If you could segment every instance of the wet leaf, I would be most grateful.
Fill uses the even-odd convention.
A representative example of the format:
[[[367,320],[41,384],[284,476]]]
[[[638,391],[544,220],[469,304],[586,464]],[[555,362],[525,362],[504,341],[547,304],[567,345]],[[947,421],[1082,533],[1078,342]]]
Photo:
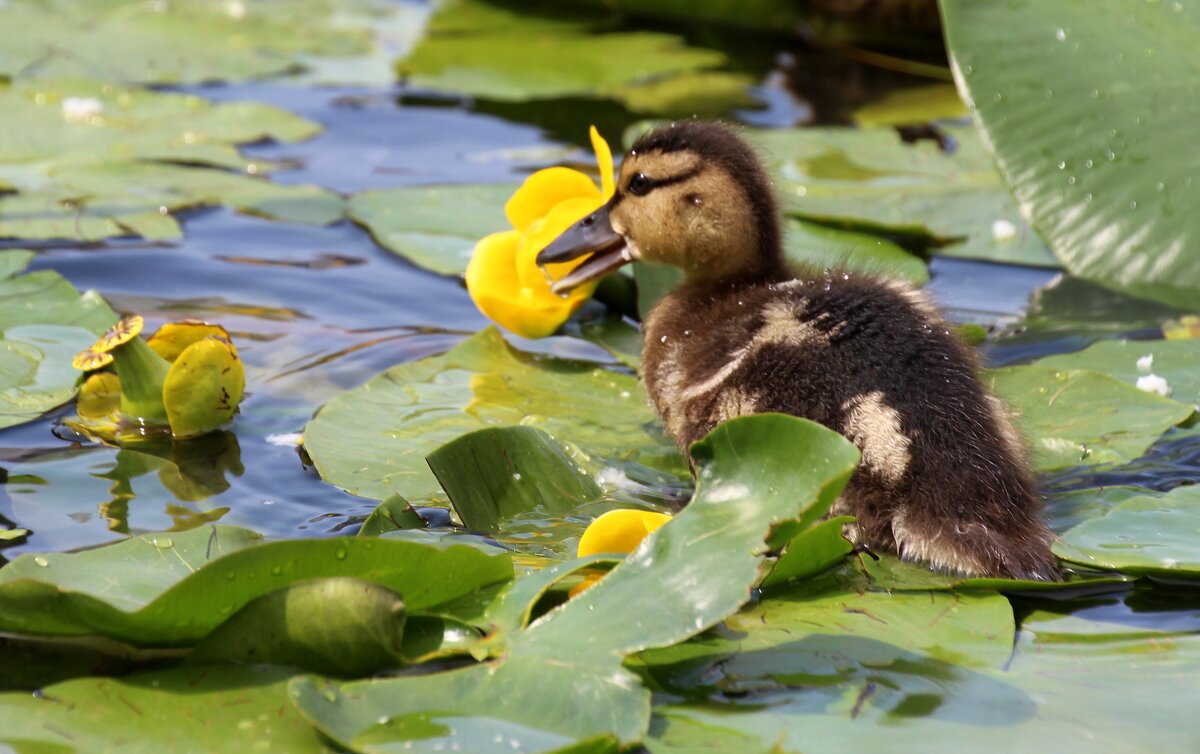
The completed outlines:
[[[32,258],[32,252],[9,250],[0,252],[0,262],[6,275],[0,281],[0,427],[13,426],[30,420],[70,400],[75,395],[78,372],[70,365],[74,354],[94,342],[96,335],[116,318],[105,302],[92,292],[81,297],[69,283],[55,272],[47,270],[14,277]]]
[[[486,235],[509,228],[503,208],[516,186],[512,184],[476,184],[462,186],[406,187],[365,191],[352,196],[346,208],[350,218],[366,228],[377,243],[421,267],[444,275],[462,275],[476,243]]]
[[[1200,488],[1193,486],[1181,486],[1161,495],[1138,495],[1118,503],[1099,516],[1082,522],[1066,531],[1055,545],[1055,554],[1062,558],[1094,568],[1111,569],[1133,574],[1148,574],[1192,578],[1200,577]]]
[[[1136,385],[1138,380],[1152,374],[1164,378],[1170,389],[1169,397],[1184,403],[1200,404],[1200,342],[1193,340],[1155,341],[1106,340],[1094,344],[1081,352],[1054,356],[1039,360],[1038,365],[1063,369],[1085,369],[1105,373],[1128,384]]]
[[[261,535],[246,529],[217,525],[176,533],[141,535],[117,544],[78,553],[25,554],[0,570],[0,630],[16,633],[61,636],[98,634],[141,646],[186,646],[198,641],[252,600],[298,582],[316,578],[345,577],[364,579],[402,594],[410,613],[436,612],[436,607],[512,577],[512,563],[506,555],[490,556],[475,548],[370,538],[347,538],[261,542]]]
[[[929,272],[923,260],[894,243],[878,236],[835,228],[790,217],[786,223],[785,255],[789,263],[801,269],[807,269],[818,274],[825,268],[832,268],[901,279],[918,286],[928,283]]]
[[[853,517],[839,516],[823,522],[792,537],[786,544],[760,586],[766,588],[811,577],[841,562],[854,548],[842,535],[842,526],[853,521]]]
[[[69,4],[48,4],[23,0],[12,0],[0,8],[0,27],[23,30],[7,40],[0,52],[0,72],[8,76],[56,77],[100,74],[111,81],[174,84],[199,84],[218,80],[235,81],[296,72],[306,55],[352,56],[369,51],[371,38],[364,29],[343,28],[338,15],[369,12],[374,5],[366,1],[300,0],[283,5],[253,2],[213,3],[202,0],[176,0],[150,9],[138,0],[111,0],[88,8],[86,12]]]
[[[854,121],[861,126],[898,126],[930,123],[934,121],[967,117],[969,113],[952,83],[946,83],[892,91],[879,100],[859,108],[853,114]]]
[[[692,449],[699,469],[699,489],[691,504],[590,589],[517,632],[493,636],[488,646],[496,661],[425,676],[334,685],[302,678],[292,683],[293,701],[328,736],[357,752],[385,751],[405,740],[416,751],[447,750],[542,752],[608,736],[627,746],[641,739],[650,720],[649,695],[621,665],[623,656],[651,647],[668,646],[709,627],[736,611],[749,597],[765,552],[765,540],[773,525],[792,519],[809,526],[821,518],[857,464],[857,451],[839,436],[811,422],[779,415],[741,417],[721,425]],[[535,575],[537,588],[529,591],[534,599],[546,582]],[[789,449],[806,448],[802,465]],[[494,738],[483,731],[503,733]]]
[[[669,115],[719,114],[746,103],[745,78],[711,71],[727,62],[722,52],[687,46],[679,36],[648,31],[606,32],[586,16],[558,15],[542,17],[468,0],[446,2],[432,20],[427,35],[409,57],[397,63],[401,77],[413,87],[444,92],[456,92],[493,100],[520,101],[575,96],[598,96],[619,99],[631,110]]]
[[[748,136],[759,146],[779,181],[777,186],[784,209],[798,218],[909,235],[931,234],[937,239],[961,241],[936,249],[942,255],[1041,266],[1057,266],[1041,239],[1026,225],[984,145],[971,128],[946,128],[956,150],[948,155],[929,139],[906,145],[892,128],[867,128],[814,128],[749,132]]]
[[[490,426],[527,426],[546,430],[574,461],[594,475],[609,465],[627,469],[641,464],[686,476],[684,463],[672,444],[660,433],[637,379],[581,362],[522,353],[509,346],[494,328],[488,328],[443,355],[393,367],[362,386],[342,394],[325,405],[305,429],[305,446],[323,479],[357,495],[381,500],[397,493],[416,504],[446,501],[440,486],[426,465],[425,456],[466,432]]]
[[[226,662],[289,665],[320,673],[342,676],[360,676],[403,664],[401,651],[405,622],[405,607],[401,595],[385,587],[355,578],[342,577],[304,581],[252,600],[199,643],[189,657],[189,662],[204,664]]]
[[[1128,3],[1112,0],[1083,4],[1058,0],[1021,5],[942,0],[947,40],[963,96],[974,102],[980,124],[1025,215],[1048,241],[1065,267],[1076,275],[1180,306],[1194,305],[1200,286],[1200,258],[1192,249],[1195,226],[1191,209],[1200,199],[1200,185],[1194,181],[1200,162],[1192,145],[1191,126],[1200,114],[1200,104],[1189,81],[1181,92],[1180,71],[1192,70],[1200,59],[1195,41],[1200,31],[1200,8],[1184,2]]]
[[[358,536],[376,536],[392,531],[418,529],[424,529],[426,525],[424,521],[405,499],[398,495],[393,495],[380,503],[367,518],[358,532]]]
[[[601,489],[591,477],[565,454],[562,447],[541,430],[520,426],[488,428],[466,434],[437,449],[427,457],[427,462],[448,496],[453,509],[465,527],[480,532],[498,532],[505,520],[525,514],[560,516],[601,496]]]
[[[48,685],[39,694],[19,693],[0,694],[0,744],[20,752],[54,752],[59,753],[128,752],[132,754],[157,754],[168,751],[199,751],[229,754],[239,754],[261,748],[298,754],[325,754],[333,751],[288,704],[284,685],[295,670],[273,667],[212,666],[161,670],[139,673],[121,678],[81,678]]]
[[[1034,463],[1039,470],[1127,461],[1139,457],[1167,429],[1188,419],[1193,413],[1192,406],[1144,392],[1106,375],[1094,372],[1063,370],[1040,366],[1023,366],[990,370],[985,382],[1009,403],[1019,418],[1019,426],[1031,449]]]

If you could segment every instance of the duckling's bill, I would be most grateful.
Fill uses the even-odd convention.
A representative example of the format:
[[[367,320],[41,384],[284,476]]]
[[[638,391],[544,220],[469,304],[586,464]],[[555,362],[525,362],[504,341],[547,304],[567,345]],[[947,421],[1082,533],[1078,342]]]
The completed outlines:
[[[537,255],[536,261],[539,266],[568,262],[587,256],[585,260],[565,276],[552,284],[551,290],[556,294],[562,295],[587,282],[602,277],[635,259],[625,239],[613,229],[609,217],[609,206],[606,205],[574,224],[559,236]]]

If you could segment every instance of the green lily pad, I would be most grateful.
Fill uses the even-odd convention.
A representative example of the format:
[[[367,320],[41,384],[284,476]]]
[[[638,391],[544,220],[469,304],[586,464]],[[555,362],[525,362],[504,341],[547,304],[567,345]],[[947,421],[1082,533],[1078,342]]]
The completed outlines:
[[[267,663],[296,666],[316,672],[345,676],[360,676],[403,664],[401,651],[405,622],[405,607],[401,595],[385,587],[358,579],[342,577],[305,581],[254,599],[200,642],[189,657],[190,662],[209,664],[223,661],[239,663]]]
[[[721,425],[692,449],[699,468],[700,486],[690,506],[650,536],[632,555],[589,589],[517,632],[496,636],[487,647],[498,659],[488,663],[424,676],[341,684],[299,678],[291,686],[294,702],[327,736],[357,752],[387,751],[403,742],[415,751],[446,750],[542,752],[600,739],[613,739],[625,747],[640,740],[649,724],[650,696],[621,665],[623,656],[652,647],[668,646],[717,623],[738,609],[750,596],[772,526],[793,519],[809,526],[820,519],[857,465],[857,451],[839,435],[808,421],[779,415],[741,417]],[[530,597],[539,595],[546,581],[539,579]],[[799,464],[794,448],[806,449]],[[483,731],[504,733],[494,738]]]
[[[563,449],[545,432],[529,426],[487,428],[466,434],[436,450],[427,457],[428,464],[449,497],[453,509],[464,526],[475,531],[498,532],[506,518],[532,513],[562,515],[602,496],[600,486],[564,453]]]
[[[0,428],[29,421],[74,398],[78,373],[71,365],[73,354],[93,343],[97,335],[116,319],[105,302],[92,292],[82,296],[61,276],[49,270],[13,277],[33,259],[33,252],[10,250],[0,252],[0,333]]]
[[[1106,340],[1094,344],[1081,352],[1053,356],[1039,360],[1037,365],[1062,369],[1086,369],[1105,373],[1128,384],[1136,385],[1138,380],[1152,374],[1165,378],[1170,389],[1169,397],[1184,403],[1200,404],[1200,340],[1147,341]],[[1138,367],[1138,361],[1151,357],[1145,367]]]
[[[967,117],[969,113],[953,84],[946,83],[892,91],[879,100],[859,108],[853,114],[854,121],[861,126],[898,126],[930,123],[934,121]]]
[[[504,213],[504,205],[517,187],[513,184],[475,184],[462,186],[406,187],[364,191],[352,196],[347,205],[348,216],[355,222],[365,227],[376,242],[422,268],[446,275],[462,275],[476,243],[486,235],[510,228]]]
[[[1131,573],[1193,578],[1200,577],[1200,488],[1185,485],[1160,496],[1142,495],[1129,498],[1113,506],[1101,516],[1084,521],[1066,531],[1055,545],[1055,554],[1062,558],[1092,567]]]
[[[445,3],[431,21],[427,35],[411,54],[397,64],[401,78],[414,87],[444,92],[455,92],[493,100],[519,101],[576,96],[597,96],[617,99],[635,111],[674,115],[690,114],[699,111],[716,115],[746,103],[745,77],[713,71],[727,61],[721,52],[687,46],[679,36],[645,31],[606,32],[588,16],[565,15],[539,16],[470,0],[452,0]]]
[[[196,206],[227,203],[243,212],[295,222],[326,224],[342,217],[342,198],[316,186],[280,186],[252,176],[269,172],[276,164],[239,155],[236,143],[271,139],[287,142],[310,137],[321,128],[315,123],[264,104],[239,102],[215,104],[194,96],[167,92],[154,92],[84,80],[0,83],[0,128],[16,135],[0,148],[0,186],[18,192],[0,197],[0,237],[40,239],[65,238],[92,240],[133,234],[154,240],[178,239],[181,230],[169,213]]]
[[[1165,430],[1188,419],[1195,412],[1192,406],[1145,392],[1111,377],[1096,372],[1063,370],[1040,366],[1021,366],[988,371],[985,380],[995,392],[1008,401],[1019,418],[1019,424],[1031,449],[1035,466],[1042,471],[1074,466],[1124,462],[1141,456]]]
[[[124,542],[75,554],[24,554],[0,570],[0,630],[23,634],[62,636],[98,634],[141,646],[187,646],[202,638],[252,600],[295,583],[313,578],[344,577],[364,579],[401,593],[410,613],[435,612],[437,607],[513,576],[508,555],[491,556],[473,547],[413,543],[376,538],[355,538],[261,542],[261,535],[246,529],[217,525],[182,532],[136,536]]]
[[[935,239],[960,241],[937,249],[939,255],[1041,266],[1058,266],[1040,238],[1026,225],[981,140],[971,128],[946,128],[957,149],[948,155],[929,139],[906,145],[892,128],[865,128],[815,128],[750,132],[748,136],[760,147],[778,181],[777,186],[785,211],[799,218],[906,235],[932,235]]]
[[[1193,147],[1192,126],[1200,115],[1200,101],[1179,91],[1180,71],[1194,70],[1200,59],[1195,41],[1200,32],[1200,9],[1190,3],[1105,0],[1085,4],[1056,0],[1019,5],[942,0],[947,43],[953,59],[961,93],[974,107],[986,138],[1025,215],[1049,243],[1066,268],[1076,275],[1180,306],[1194,305],[1200,286],[1200,257],[1193,251],[1195,227],[1191,210],[1200,199],[1200,186],[1194,180],[1200,161]]]
[[[686,476],[686,466],[674,446],[660,433],[637,378],[584,363],[522,353],[509,346],[493,327],[470,338],[443,355],[393,367],[362,386],[338,396],[325,405],[305,428],[305,447],[323,479],[356,495],[382,500],[397,493],[416,504],[446,503],[442,489],[426,465],[425,457],[444,444],[473,429],[522,425],[546,430],[574,461],[593,475],[607,466],[643,465]]]
[[[285,686],[294,669],[271,667],[210,666],[159,670],[117,678],[79,678],[44,687],[39,694],[0,693],[0,746],[13,751],[57,753],[126,752],[133,754],[158,754],[169,751],[203,751],[215,754],[241,754],[258,749],[303,754],[332,754],[332,750],[287,702]]]
[[[402,496],[393,495],[380,503],[364,521],[357,536],[377,536],[388,532],[418,529],[424,529],[426,525],[423,519]]]
[[[214,3],[203,0],[176,0],[150,9],[138,0],[111,0],[81,9],[68,4],[48,4],[25,0],[13,0],[0,7],[0,27],[22,31],[9,37],[0,51],[0,74],[10,77],[53,77],[101,74],[112,81],[169,84],[200,84],[215,81],[236,81],[297,72],[304,55],[357,56],[370,50],[371,37],[364,29],[348,28],[338,21],[340,15],[369,13],[375,5],[368,1],[300,0],[283,5],[251,2]]]
[[[853,521],[853,517],[838,516],[802,532],[789,540],[766,576],[759,585],[765,589],[792,581],[799,581],[813,576],[841,562],[855,548],[842,535],[842,526]]]
[[[1060,621],[1036,615],[1026,620],[1012,647],[984,640],[989,602],[998,615],[1002,607],[994,596],[973,599],[941,616],[933,610],[924,613],[932,624],[928,639],[921,630],[919,594],[915,601],[892,609],[912,608],[915,649],[891,643],[886,633],[892,616],[867,608],[869,615],[847,612],[825,633],[829,619],[817,614],[811,627],[801,602],[788,623],[762,626],[740,621],[741,631],[695,646],[696,658],[655,672],[685,683],[712,667],[719,670],[707,676],[735,694],[656,705],[656,733],[665,740],[646,742],[652,752],[674,752],[670,744],[707,729],[714,747],[727,740],[751,739],[743,750],[800,751],[824,754],[851,751],[926,752],[933,751],[1050,750],[1079,754],[1100,750],[1118,752],[1191,750],[1200,739],[1190,725],[1180,724],[1179,712],[1200,701],[1194,677],[1200,666],[1200,637],[1193,635],[1162,636],[1147,640],[1118,630],[1112,634],[1062,634]],[[774,606],[769,599],[759,612],[783,617],[791,606]],[[882,635],[882,641],[846,634],[841,625]],[[782,628],[794,628],[802,638],[793,640]],[[755,652],[760,636],[769,641],[775,640]],[[951,663],[939,658],[966,651]],[[735,647],[744,651],[721,663]]]

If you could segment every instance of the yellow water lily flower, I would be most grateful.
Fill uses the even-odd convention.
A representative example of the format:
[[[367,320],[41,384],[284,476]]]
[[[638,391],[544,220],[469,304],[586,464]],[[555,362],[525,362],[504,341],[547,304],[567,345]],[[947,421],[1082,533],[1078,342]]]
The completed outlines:
[[[89,348],[77,354],[73,367],[88,372],[111,365],[116,372],[93,375],[83,382],[77,407],[79,417],[67,423],[87,435],[116,442],[167,432],[177,440],[204,434],[233,418],[244,392],[244,368],[226,331],[221,326],[195,321],[168,323],[146,341],[139,337],[144,324],[140,315],[122,319]]]
[[[576,222],[605,204],[614,193],[615,183],[612,153],[608,145],[593,126],[589,131],[601,179],[600,188],[585,174],[569,168],[555,167],[542,170],[530,175],[505,205],[505,213],[514,229],[489,235],[477,243],[465,274],[467,288],[474,302],[483,314],[513,333],[530,338],[544,337],[552,333],[592,295],[598,281],[580,286],[564,297],[551,292],[551,282],[567,274],[577,263],[550,265],[543,271],[535,261],[539,252]]]
[[[627,554],[636,549],[647,536],[672,519],[670,515],[647,511],[628,509],[615,509],[607,512],[596,518],[584,531],[577,548],[577,557],[583,557],[600,554]],[[569,596],[574,597],[589,588],[603,577],[604,573],[589,573],[583,581],[569,591]]]

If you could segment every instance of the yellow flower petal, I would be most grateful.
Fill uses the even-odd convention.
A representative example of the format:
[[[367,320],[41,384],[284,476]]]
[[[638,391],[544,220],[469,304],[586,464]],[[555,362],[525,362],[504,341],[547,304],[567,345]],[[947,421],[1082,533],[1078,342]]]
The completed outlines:
[[[593,521],[586,529],[581,537],[577,550],[578,557],[604,553],[615,553],[624,554],[632,552],[649,534],[671,520],[671,516],[665,514],[631,509],[617,509],[605,513]]]
[[[546,273],[557,281],[580,263],[575,261],[547,266],[544,271],[537,266],[536,257],[545,247],[574,224],[602,205],[598,199],[573,198],[558,203],[542,218],[530,225],[526,232],[516,260],[518,272],[524,284],[531,287],[542,286],[547,294],[551,295]],[[590,284],[572,292],[572,297],[581,292],[583,298],[590,297],[595,285]]]
[[[597,163],[601,180],[601,191],[602,197],[605,202],[612,197],[615,192],[614,165],[612,153],[608,144],[600,135],[596,127],[590,126],[589,135],[593,149],[596,155]]]
[[[544,337],[552,333],[572,312],[571,303],[551,293],[545,280],[533,280],[540,285],[530,286],[523,284],[517,261],[518,250],[523,241],[521,234],[514,230],[490,235],[478,243],[465,273],[468,290],[475,304],[485,316],[513,333],[530,338]]]
[[[547,214],[553,207],[564,200],[574,198],[593,198],[599,207],[601,196],[591,178],[581,172],[563,167],[554,167],[537,171],[528,177],[505,205],[505,215],[517,231],[524,232],[531,223]]]

